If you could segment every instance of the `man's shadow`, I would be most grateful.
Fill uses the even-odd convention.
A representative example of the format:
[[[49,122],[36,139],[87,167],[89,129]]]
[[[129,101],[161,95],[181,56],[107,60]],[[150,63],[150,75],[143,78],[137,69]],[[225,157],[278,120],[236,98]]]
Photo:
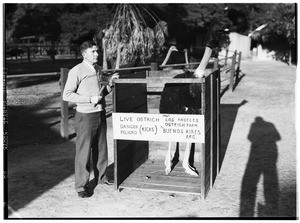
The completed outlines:
[[[240,217],[253,217],[254,215],[257,187],[261,175],[263,178],[263,187],[264,191],[265,205],[258,203],[258,217],[265,217],[267,216],[272,217],[276,215],[278,211],[279,189],[278,177],[276,164],[278,155],[278,152],[276,142],[281,139],[280,135],[272,123],[264,121],[262,117],[256,117],[254,122],[252,123],[248,137],[252,144],[248,162],[243,179],[240,199]]]

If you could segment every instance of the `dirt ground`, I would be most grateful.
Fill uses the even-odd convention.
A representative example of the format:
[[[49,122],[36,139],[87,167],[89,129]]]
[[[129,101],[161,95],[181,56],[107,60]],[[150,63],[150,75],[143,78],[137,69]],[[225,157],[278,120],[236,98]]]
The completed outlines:
[[[8,172],[6,196],[7,196],[8,218],[146,218],[204,218],[277,217],[293,218],[297,217],[296,194],[296,139],[295,116],[295,95],[296,67],[273,61],[262,61],[242,60],[241,70],[242,78],[233,92],[225,89],[229,81],[228,74],[222,74],[222,89],[225,91],[221,99],[221,151],[223,155],[221,170],[213,187],[206,198],[201,200],[197,195],[149,191],[125,189],[120,192],[115,191],[111,186],[97,186],[92,197],[85,199],[79,198],[74,189],[74,170],[75,138],[73,125],[74,111],[71,109],[69,128],[70,140],[64,140],[60,138],[60,88],[57,77],[49,78],[23,79],[7,79],[7,92],[9,144],[7,154],[7,164]],[[109,164],[113,164],[113,146],[111,116],[108,117]],[[112,99],[108,97],[108,113],[111,113]]]

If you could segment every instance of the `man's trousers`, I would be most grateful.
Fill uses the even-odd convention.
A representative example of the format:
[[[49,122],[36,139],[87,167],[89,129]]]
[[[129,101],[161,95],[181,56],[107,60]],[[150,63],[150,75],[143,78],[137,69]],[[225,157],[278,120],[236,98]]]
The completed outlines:
[[[89,182],[90,172],[90,158],[92,154],[93,166],[95,177],[96,182],[106,179],[106,170],[108,163],[107,141],[107,137],[106,133],[107,131],[106,114],[105,109],[104,111],[92,113],[84,113],[76,112],[75,121],[76,135],[76,145],[75,168],[75,190],[78,192],[85,190]]]

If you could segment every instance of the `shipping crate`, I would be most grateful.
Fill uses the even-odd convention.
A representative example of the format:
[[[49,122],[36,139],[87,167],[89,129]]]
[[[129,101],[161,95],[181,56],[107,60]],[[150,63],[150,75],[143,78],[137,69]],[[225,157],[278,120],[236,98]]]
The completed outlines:
[[[116,80],[113,94],[114,102],[114,111],[113,116],[118,113],[139,114],[157,114],[160,97],[163,88],[166,83],[196,83],[201,85],[201,113],[204,117],[204,142],[193,144],[194,165],[199,173],[198,177],[185,173],[180,160],[169,175],[165,175],[164,157],[159,155],[155,156],[152,151],[165,146],[162,153],[163,155],[167,150],[167,142],[158,142],[151,140],[146,140],[142,141],[136,137],[129,140],[123,139],[114,139],[114,169],[115,189],[119,190],[124,188],[146,190],[162,191],[176,193],[188,193],[200,195],[201,198],[205,198],[210,189],[213,185],[219,171],[220,128],[220,71],[217,69],[202,78],[172,78],[181,71],[148,71],[140,72],[128,77]],[[183,154],[183,150],[178,150],[179,153]],[[174,139],[168,139],[167,140],[174,141]],[[172,149],[173,154],[176,149]],[[184,117],[187,115],[180,115]]]

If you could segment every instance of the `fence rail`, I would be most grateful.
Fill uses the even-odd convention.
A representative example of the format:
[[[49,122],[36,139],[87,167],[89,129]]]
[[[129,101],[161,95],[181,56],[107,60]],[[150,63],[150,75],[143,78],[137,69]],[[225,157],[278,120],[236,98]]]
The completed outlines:
[[[56,76],[60,75],[60,72],[51,72],[47,73],[37,73],[25,74],[11,75],[7,75],[6,78],[9,79],[16,78],[27,77],[31,77],[46,76]]]
[[[56,55],[58,57],[61,56],[66,56],[70,57],[71,56],[77,59],[79,55],[80,50],[78,45],[70,44],[69,45],[63,44],[57,44],[53,45],[49,44],[31,43],[14,43],[12,44],[6,44],[5,49],[5,55],[6,59],[10,58],[11,60],[14,59],[23,59],[23,55],[30,63],[31,59],[33,59],[49,57],[54,60]]]
[[[225,57],[221,58],[217,58],[217,63],[216,61],[214,65],[215,67],[213,68],[220,68],[220,74],[229,72],[230,70],[229,86],[229,90],[233,91],[234,89],[234,85],[237,84],[239,77],[241,61],[242,54],[241,50],[238,54],[237,50],[233,51],[230,51],[227,48],[225,55]],[[228,53],[230,52],[234,53],[230,56],[228,56]],[[230,60],[231,58],[231,62],[228,66],[228,60]],[[224,61],[224,63],[219,63],[220,61]]]

